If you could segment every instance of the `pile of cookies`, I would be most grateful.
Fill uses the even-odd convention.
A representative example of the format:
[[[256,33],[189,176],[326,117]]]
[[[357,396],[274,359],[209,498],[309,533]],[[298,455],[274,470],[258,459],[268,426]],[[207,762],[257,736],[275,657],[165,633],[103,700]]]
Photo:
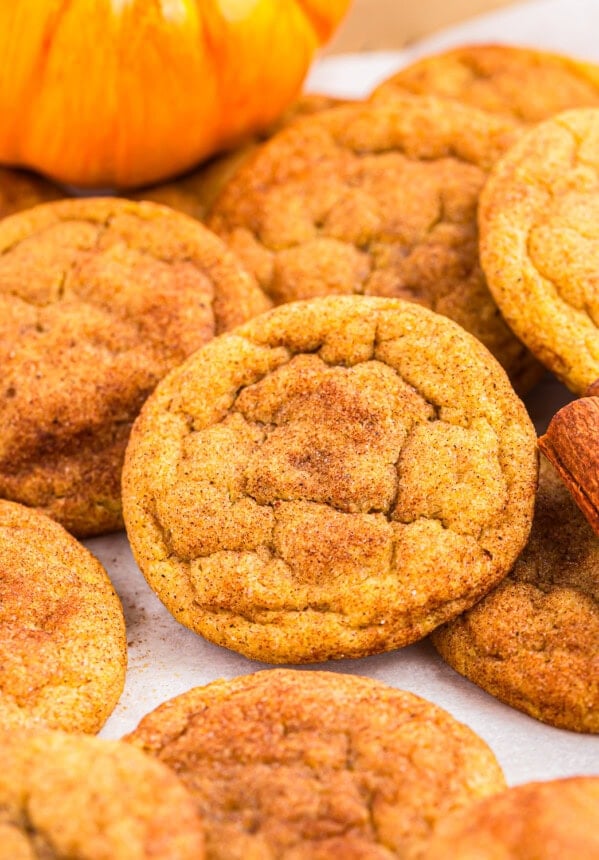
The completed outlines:
[[[472,46],[420,61],[382,84],[368,102],[335,105],[329,98],[306,98],[266,136],[186,178],[124,198],[67,199],[47,181],[8,170],[0,178],[0,532],[0,857],[163,858],[368,858],[517,857],[521,845],[556,846],[557,856],[599,856],[594,818],[599,776],[509,788],[493,753],[471,730],[431,703],[367,678],[293,669],[269,670],[191,690],[159,707],[120,743],[83,736],[100,730],[122,693],[126,667],[125,621],[106,571],[76,539],[126,528],[133,553],[150,587],[178,621],[215,643],[266,663],[310,663],[391,651],[428,635],[447,663],[501,700],[553,726],[599,733],[599,540],[547,461],[538,462],[536,433],[521,399],[548,369],[579,395],[599,377],[596,208],[599,197],[599,68],[563,57],[504,46]]]

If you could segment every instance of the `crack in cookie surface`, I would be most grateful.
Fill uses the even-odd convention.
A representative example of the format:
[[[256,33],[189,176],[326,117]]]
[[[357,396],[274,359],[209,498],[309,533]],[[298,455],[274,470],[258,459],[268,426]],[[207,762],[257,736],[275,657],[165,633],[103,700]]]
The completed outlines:
[[[484,342],[523,391],[532,383],[537,367],[505,325],[488,290],[478,258],[476,213],[479,194],[492,164],[516,138],[514,125],[455,103],[407,97],[394,106],[352,106],[329,111],[296,125],[268,142],[234,178],[218,200],[208,223],[238,254],[276,303],[325,295],[360,294],[410,299],[452,318]]]
[[[217,238],[189,219],[156,205],[102,199],[67,201],[39,208],[3,222],[0,236],[0,359],[4,372],[0,398],[5,419],[0,437],[0,493],[5,497],[42,507],[80,535],[117,528],[121,524],[119,474],[130,425],[149,392],[166,372],[217,333],[266,308],[265,299]]]
[[[124,483],[129,536],[139,564],[154,589],[178,619],[209,638],[250,655],[277,662],[313,660],[372,652],[402,645],[422,635],[500,579],[528,530],[535,477],[534,442],[528,420],[500,370],[480,345],[443,318],[397,300],[344,297],[285,306],[207,347],[172,375],[149,402],[134,431]],[[514,445],[522,470],[514,472]]]

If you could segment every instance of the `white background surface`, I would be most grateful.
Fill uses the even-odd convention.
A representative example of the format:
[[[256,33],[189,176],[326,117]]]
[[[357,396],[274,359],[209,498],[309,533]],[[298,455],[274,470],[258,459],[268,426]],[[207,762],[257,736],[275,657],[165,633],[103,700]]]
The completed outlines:
[[[306,667],[366,675],[416,693],[440,705],[478,732],[490,745],[504,769],[509,784],[576,774],[599,774],[599,737],[578,734],[548,727],[496,701],[444,664],[427,641],[397,651],[360,660],[334,662]],[[207,642],[176,623],[147,586],[131,556],[124,534],[90,540],[86,543],[106,567],[123,602],[128,627],[129,667],[126,688],[122,699],[101,734],[115,739],[136,726],[141,717],[161,702],[192,687],[220,678],[229,678],[267,667]],[[403,52],[332,57],[315,66],[308,81],[309,89],[355,97],[367,94],[375,83],[419,55],[468,41],[502,41],[550,48],[599,61],[599,0],[540,0],[493,13],[449,30]],[[526,401],[540,431],[553,413],[571,397],[561,386],[547,378]]]

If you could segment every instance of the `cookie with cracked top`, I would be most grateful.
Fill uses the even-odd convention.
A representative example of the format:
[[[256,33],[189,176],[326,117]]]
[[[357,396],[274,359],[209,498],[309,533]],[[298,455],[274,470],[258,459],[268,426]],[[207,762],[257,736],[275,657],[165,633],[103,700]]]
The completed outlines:
[[[456,670],[499,699],[540,720],[559,727],[578,731],[599,733],[599,693],[597,668],[599,633],[599,541],[550,464],[542,457],[535,516],[529,542],[506,579],[472,609],[432,633],[433,642],[443,658]]]
[[[124,513],[130,544],[145,578],[177,620],[211,640],[253,658],[273,662],[310,662],[376,653],[408,644],[468,607],[505,576],[526,541],[531,522],[537,472],[536,439],[530,420],[500,366],[477,340],[445,317],[401,300],[354,296],[324,298],[284,305],[211,342],[166,377],[146,403],[132,433],[123,474]]]
[[[99,731],[116,704],[123,689],[127,662],[125,624],[121,604],[103,567],[91,554],[58,524],[39,512],[17,504],[0,500],[0,729],[40,725],[52,728],[91,733]]]
[[[481,235],[481,258],[490,288],[508,323],[533,353],[575,393],[583,393],[599,376],[599,289],[597,282],[599,249],[599,108],[588,108],[562,113],[531,129],[496,166],[482,195],[479,216]]]
[[[506,44],[475,44],[458,47],[443,53],[423,58],[401,70],[379,85],[371,96],[375,101],[382,101],[407,94],[435,96],[454,99],[479,109],[525,124],[534,124],[564,110],[589,106],[599,106],[599,66],[559,54]]]
[[[189,793],[171,771],[159,762],[124,743],[48,730],[0,732],[0,860],[30,860],[36,858],[65,860],[205,860],[204,830]]]
[[[165,373],[213,336],[240,323],[269,306],[269,302],[224,244],[195,220],[156,204],[104,198],[60,201],[37,207],[0,221],[0,413],[0,496],[42,509],[77,535],[97,534],[122,527],[120,473],[130,427],[145,398]]]
[[[359,294],[402,298],[415,301],[453,319],[481,340],[501,362],[521,395],[540,379],[541,368],[506,325],[488,289],[479,261],[476,215],[479,195],[492,165],[520,133],[515,124],[454,102],[408,96],[390,105],[358,104],[336,108],[304,119],[278,133],[239,169],[216,202],[207,224],[226,240],[276,303],[334,294]]]
[[[473,732],[437,706],[417,696],[360,676],[311,671],[269,670],[195,688],[157,707],[126,739],[173,769],[191,792],[206,826],[207,854],[213,860],[247,857],[274,857],[289,860],[331,860],[336,857],[364,860],[415,859],[420,856],[437,822],[454,809],[465,807],[504,788],[503,774],[489,747]]]
[[[567,858],[599,858],[599,832],[597,828],[597,811],[599,804],[599,777],[572,777],[553,781],[527,783],[513,787],[502,793],[476,803],[445,818],[422,856],[422,860],[508,860],[527,860],[532,857],[547,860],[561,860]]]

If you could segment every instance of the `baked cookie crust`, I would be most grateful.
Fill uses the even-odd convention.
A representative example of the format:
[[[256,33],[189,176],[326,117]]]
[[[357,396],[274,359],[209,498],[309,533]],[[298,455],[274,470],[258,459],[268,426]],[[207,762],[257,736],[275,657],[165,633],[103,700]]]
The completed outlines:
[[[432,640],[440,654],[453,668],[496,697],[538,719],[558,727],[584,732],[599,732],[599,541],[550,464],[542,457],[535,516],[529,542],[510,573],[493,591],[466,613],[433,632]]]
[[[125,622],[120,602],[103,567],[92,555],[59,525],[41,513],[17,504],[0,500],[0,729],[39,724],[68,731],[98,732],[111,713],[123,690],[127,660]]]
[[[483,192],[479,210],[481,258],[490,288],[507,322],[535,355],[573,391],[580,394],[599,377],[599,291],[596,274],[599,263],[599,232],[596,215],[599,211],[599,109],[589,108],[562,113],[530,130],[495,167]]]
[[[361,104],[341,107],[303,119],[270,140],[238,171],[215,203],[208,225],[227,241],[276,304],[323,295],[359,294],[410,299],[451,318],[480,339],[502,363],[517,390],[523,394],[539,380],[540,367],[506,325],[489,292],[479,261],[476,215],[479,195],[492,165],[517,138],[515,124],[447,100],[407,97],[388,105]]]
[[[573,777],[567,779],[530,783],[513,787],[503,793],[481,801],[441,821],[439,829],[423,856],[423,860],[453,860],[458,857],[462,860],[515,860],[537,857],[547,860],[558,860],[562,858],[593,858],[599,856],[599,832],[597,828],[597,810],[599,803],[599,777]]]
[[[0,221],[0,365],[3,371],[0,389],[0,496],[42,509],[77,535],[99,534],[122,527],[119,474],[131,425],[147,395],[164,374],[210,338],[265,309],[269,304],[254,282],[220,240],[192,219],[156,204],[103,198],[60,201],[38,207]]]
[[[599,106],[599,66],[558,54],[510,45],[494,44],[477,44],[464,46],[437,55],[426,57],[403,69],[378,86],[371,97],[376,101],[409,93],[415,95],[433,95],[444,98],[451,98],[479,109],[526,124],[534,124],[562,111],[580,107]]]
[[[164,704],[144,718],[136,730],[125,738],[174,770],[192,794],[206,826],[207,854],[213,860],[247,857],[265,857],[289,860],[325,860],[335,857],[374,860],[419,858],[437,821],[450,812],[503,789],[504,777],[491,751],[479,737],[440,708],[416,696],[358,676],[329,673],[272,670],[196,688]]]
[[[31,860],[36,857],[52,860],[153,860],[205,860],[204,834],[191,797],[170,769],[126,744],[59,732],[18,730],[0,733],[0,860]]]
[[[446,318],[402,300],[355,297],[333,297],[284,305],[213,341],[170,374],[147,402],[133,430],[122,480],[126,527],[134,555],[146,579],[177,620],[216,643],[267,662],[309,662],[374,653],[408,644],[472,604],[506,574],[526,541],[530,526],[536,481],[536,439],[530,420],[500,367],[480,343]]]

